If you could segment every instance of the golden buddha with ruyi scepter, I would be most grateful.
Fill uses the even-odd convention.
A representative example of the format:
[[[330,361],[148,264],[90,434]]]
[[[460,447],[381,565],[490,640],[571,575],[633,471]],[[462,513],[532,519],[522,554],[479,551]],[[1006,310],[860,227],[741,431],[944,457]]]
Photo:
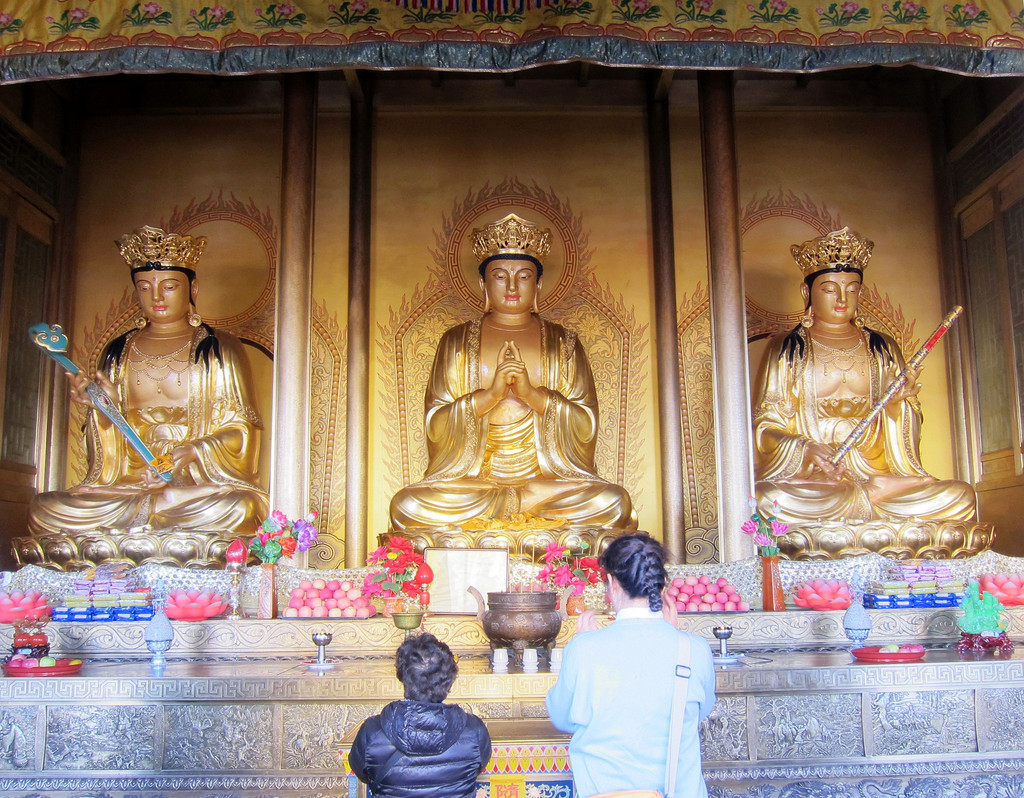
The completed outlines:
[[[795,329],[774,339],[764,357],[753,413],[756,491],[760,511],[791,524],[791,532],[781,549],[791,556],[837,556],[878,550],[900,556],[952,556],[988,548],[992,531],[973,524],[976,499],[973,487],[961,481],[936,479],[922,467],[919,451],[922,417],[915,374],[893,395],[841,461],[833,463],[833,455],[906,366],[898,344],[887,334],[866,327],[857,312],[863,274],[873,251],[873,243],[846,228],[792,247],[792,253],[804,276],[805,317]],[[900,529],[912,528],[913,541],[898,540]]]
[[[70,377],[72,401],[89,407],[86,428],[89,468],[83,483],[68,490],[37,494],[28,511],[30,538],[15,539],[15,551],[21,562],[51,562],[74,569],[110,559],[216,566],[231,538],[255,530],[267,512],[267,496],[256,479],[262,423],[256,406],[247,359],[241,341],[204,323],[195,310],[198,283],[195,270],[207,239],[170,233],[146,226],[118,241],[120,252],[129,267],[140,310],[138,328],[114,339],[107,347],[95,379],[153,454],[169,456],[173,464],[169,486],[160,480],[105,416],[95,412],[85,393],[85,374]]]

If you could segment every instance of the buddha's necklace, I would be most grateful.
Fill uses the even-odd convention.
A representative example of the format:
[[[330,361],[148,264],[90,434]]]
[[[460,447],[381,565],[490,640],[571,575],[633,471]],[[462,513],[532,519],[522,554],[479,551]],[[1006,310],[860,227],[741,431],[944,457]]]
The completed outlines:
[[[162,385],[171,375],[175,375],[177,385],[181,386],[181,376],[190,366],[188,357],[182,358],[178,357],[188,349],[192,342],[190,337],[181,347],[167,354],[157,355],[145,352],[134,341],[130,349],[128,359],[136,374],[136,384],[141,386],[141,379],[143,375],[155,385],[157,393],[162,393]],[[139,357],[133,357],[136,353]]]
[[[866,375],[866,366],[868,359],[866,352],[862,352],[864,341],[860,338],[853,346],[846,348],[832,347],[812,337],[811,340],[817,353],[815,358],[822,363],[822,375],[825,377],[829,376],[830,368],[840,373],[842,382],[846,383],[848,374],[855,366],[859,367],[856,373],[862,377]]]

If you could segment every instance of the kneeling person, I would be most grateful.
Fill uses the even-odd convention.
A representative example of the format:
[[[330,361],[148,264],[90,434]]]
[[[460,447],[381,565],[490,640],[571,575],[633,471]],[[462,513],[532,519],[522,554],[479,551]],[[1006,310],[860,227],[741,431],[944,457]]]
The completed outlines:
[[[396,655],[396,673],[404,688],[404,700],[393,702],[384,707],[381,713],[366,720],[358,732],[348,758],[354,774],[368,785],[372,798],[410,798],[414,796],[444,795],[448,798],[473,798],[477,777],[489,761],[491,753],[490,737],[482,721],[457,706],[443,703],[457,675],[457,664],[448,646],[427,632],[404,640]]]

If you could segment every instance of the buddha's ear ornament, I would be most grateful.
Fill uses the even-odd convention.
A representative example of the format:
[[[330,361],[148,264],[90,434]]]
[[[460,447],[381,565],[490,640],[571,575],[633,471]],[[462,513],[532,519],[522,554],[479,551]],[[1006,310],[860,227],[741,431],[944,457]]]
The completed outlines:
[[[188,324],[193,327],[199,327],[203,322],[201,315],[199,313],[194,311],[189,311],[187,318]]]
[[[148,321],[145,315],[140,310],[139,314],[134,318],[133,323],[135,327],[140,329],[145,327]]]
[[[859,314],[856,314],[853,320],[853,323],[857,328],[862,329],[865,327],[865,321],[864,317]]]
[[[805,328],[809,328],[813,326],[813,310],[809,307],[800,321],[800,325]]]

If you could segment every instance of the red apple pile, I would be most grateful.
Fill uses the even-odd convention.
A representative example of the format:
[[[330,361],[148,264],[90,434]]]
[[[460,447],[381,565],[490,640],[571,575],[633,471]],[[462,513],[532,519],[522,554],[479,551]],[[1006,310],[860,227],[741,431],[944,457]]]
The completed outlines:
[[[844,581],[826,580],[820,578],[800,585],[793,600],[797,606],[818,610],[835,610],[848,608],[852,602],[848,584]]]
[[[1024,605],[1024,575],[1018,574],[981,574],[979,578],[979,586],[981,591],[993,594],[1003,606],[1009,606]]]
[[[750,605],[742,599],[738,591],[724,576],[716,580],[706,575],[696,576],[679,577],[672,579],[667,591],[679,612],[716,612],[749,611]]]
[[[284,617],[293,618],[368,618],[376,614],[376,609],[367,597],[363,595],[361,586],[357,586],[351,580],[327,580],[317,578],[312,580],[303,580],[290,593],[290,600],[288,606],[284,611]]]

